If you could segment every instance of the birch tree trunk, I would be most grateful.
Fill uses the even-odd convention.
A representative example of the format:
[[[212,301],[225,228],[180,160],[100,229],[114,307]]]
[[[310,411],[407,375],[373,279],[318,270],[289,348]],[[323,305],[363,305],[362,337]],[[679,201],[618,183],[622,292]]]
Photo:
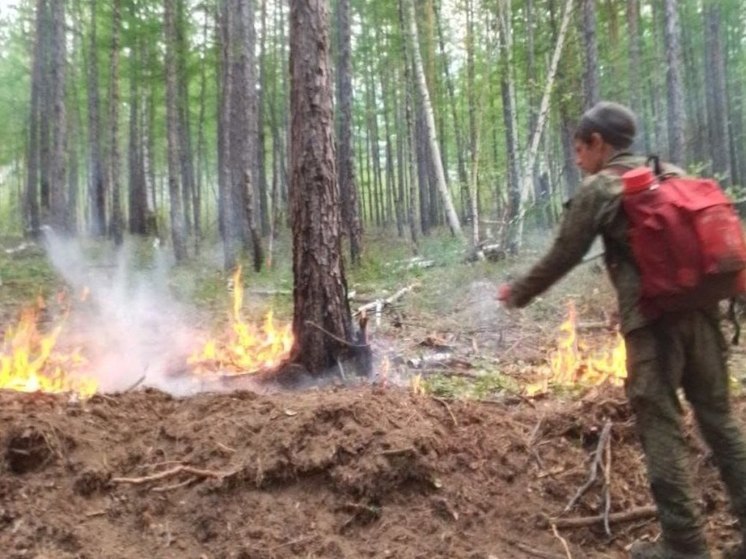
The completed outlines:
[[[573,0],[566,0],[562,21],[549,70],[540,107],[536,129],[533,135],[526,159],[521,189],[521,206],[518,218],[518,223],[516,240],[519,249],[523,240],[523,234],[527,204],[532,187],[532,176],[531,171],[534,166],[541,138],[548,116],[550,99],[570,19],[573,6]]]
[[[406,0],[408,26],[407,39],[412,51],[416,82],[423,105],[426,129],[436,180],[437,187],[442,199],[447,220],[452,233],[463,240],[463,235],[457,214],[455,210],[445,177],[437,137],[433,110],[425,78],[423,65],[418,44],[414,5],[414,0]]]

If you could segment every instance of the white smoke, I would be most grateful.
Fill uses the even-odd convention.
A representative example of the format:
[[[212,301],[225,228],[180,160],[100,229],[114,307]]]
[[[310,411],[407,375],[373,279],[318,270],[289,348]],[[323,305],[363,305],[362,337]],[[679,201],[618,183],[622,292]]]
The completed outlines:
[[[195,313],[175,300],[168,288],[171,258],[166,251],[155,248],[149,266],[134,266],[135,246],[127,242],[109,259],[88,257],[79,240],[65,239],[46,229],[45,236],[47,253],[52,264],[77,295],[86,290],[89,294],[85,301],[75,300],[61,340],[81,346],[82,352],[88,362],[87,373],[98,380],[100,392],[122,391],[138,384],[156,387],[179,395],[200,389],[186,372],[187,358],[199,345],[200,335],[189,325],[194,324]]]

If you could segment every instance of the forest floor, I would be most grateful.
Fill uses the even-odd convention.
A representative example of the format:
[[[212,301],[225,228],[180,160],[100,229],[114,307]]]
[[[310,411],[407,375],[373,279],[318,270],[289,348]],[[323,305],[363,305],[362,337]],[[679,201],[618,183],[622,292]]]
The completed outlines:
[[[371,320],[369,335],[377,358],[373,379],[340,378],[292,391],[259,388],[249,380],[229,381],[220,392],[206,391],[178,397],[142,384],[126,391],[101,393],[85,400],[62,395],[0,391],[0,548],[7,559],[152,559],[413,558],[622,558],[633,539],[658,536],[641,456],[623,389],[610,383],[566,385],[531,395],[525,389],[545,375],[547,358],[558,343],[560,325],[567,317],[567,300],[574,301],[586,345],[613,340],[613,331],[597,325],[613,324],[613,299],[605,276],[593,263],[583,266],[525,311],[506,312],[494,300],[495,289],[508,269],[521,270],[526,262],[463,264],[447,241],[428,249],[437,266],[392,272],[393,259],[378,257],[375,264],[352,274],[353,308],[411,285],[413,289]],[[0,253],[0,316],[6,333],[21,305],[41,291],[49,295],[64,282],[44,264],[44,255],[33,249],[25,253]],[[686,422],[694,470],[712,545],[718,549],[736,537],[714,466],[687,415]],[[225,302],[223,293],[224,275],[192,269],[174,272],[174,287],[184,299],[201,301],[193,316],[209,316]],[[254,278],[250,291],[283,283],[269,275]],[[736,381],[735,409],[744,418],[746,402]],[[270,298],[281,319],[290,308],[275,295]],[[266,295],[245,301],[247,309],[267,306]],[[583,526],[568,526],[563,522],[599,516]],[[616,513],[640,512],[636,518],[617,522]],[[740,361],[734,361],[734,374],[744,369]],[[3,250],[19,244],[6,239]],[[386,246],[379,254],[397,254]]]

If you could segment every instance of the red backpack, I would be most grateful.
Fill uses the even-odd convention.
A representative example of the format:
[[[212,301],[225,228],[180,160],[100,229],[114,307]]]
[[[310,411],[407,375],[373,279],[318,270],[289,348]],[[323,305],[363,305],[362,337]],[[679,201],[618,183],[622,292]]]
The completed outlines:
[[[746,291],[746,244],[740,219],[731,202],[715,180],[662,174],[658,157],[651,157],[648,161],[654,163],[653,169],[647,166],[635,168],[623,174],[624,192],[622,199],[623,207],[629,221],[629,236],[633,255],[641,275],[641,304],[644,313],[655,317],[662,312],[699,308]]]

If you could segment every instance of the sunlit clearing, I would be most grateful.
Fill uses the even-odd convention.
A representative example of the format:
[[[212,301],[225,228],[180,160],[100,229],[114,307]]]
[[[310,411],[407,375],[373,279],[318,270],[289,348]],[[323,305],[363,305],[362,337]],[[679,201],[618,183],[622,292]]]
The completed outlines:
[[[39,308],[43,308],[43,302],[36,307],[24,310],[17,326],[8,328],[5,333],[3,344],[0,350],[0,389],[28,392],[73,393],[81,397],[89,397],[97,391],[97,382],[93,379],[81,377],[79,373],[86,362],[78,351],[64,353],[55,348],[62,326],[57,326],[50,333],[42,334],[39,330],[37,324]]]
[[[289,354],[293,341],[291,324],[276,325],[271,311],[267,313],[262,324],[258,325],[245,323],[241,315],[243,300],[243,290],[241,280],[241,270],[239,266],[233,276],[233,291],[232,314],[230,327],[224,339],[211,339],[206,342],[201,350],[190,357],[187,361],[193,370],[199,373],[210,373],[239,374],[254,373],[278,366]]]
[[[560,337],[557,344],[557,349],[550,354],[547,374],[542,381],[526,386],[526,392],[530,395],[546,392],[553,386],[558,387],[586,386],[607,383],[621,385],[626,377],[626,351],[622,336],[617,332],[614,338],[598,345],[592,344],[587,340],[580,340],[577,333],[577,314],[574,304],[571,300],[568,304],[568,318],[560,327]]]

